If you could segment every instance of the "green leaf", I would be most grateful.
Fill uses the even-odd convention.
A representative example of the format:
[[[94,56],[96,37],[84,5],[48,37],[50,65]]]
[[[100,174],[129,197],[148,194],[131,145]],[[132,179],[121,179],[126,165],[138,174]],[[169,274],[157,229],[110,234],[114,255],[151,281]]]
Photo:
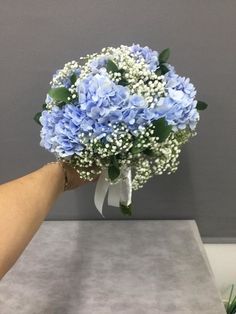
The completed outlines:
[[[156,75],[158,76],[162,75],[162,73],[161,68],[158,68],[155,72]]]
[[[133,154],[137,154],[141,152],[142,152],[142,148],[141,147],[133,146],[131,149],[131,153]]]
[[[118,72],[119,72],[119,70],[116,64],[115,64],[110,58],[107,62],[106,68],[107,72],[113,72],[111,73]]]
[[[45,110],[47,109],[47,104],[45,102],[42,106],[42,109]]]
[[[77,77],[75,73],[73,73],[70,78],[71,84],[74,85],[77,79]]]
[[[125,215],[131,216],[132,214],[132,204],[129,204],[128,206],[124,204],[120,203],[120,208],[121,212]]]
[[[56,88],[53,88],[49,90],[48,94],[56,101],[58,101],[67,102],[68,100],[67,98],[71,96],[71,94],[68,89],[67,89],[64,87],[60,87]]]
[[[155,72],[155,73],[157,76],[164,75],[168,72],[169,72],[169,70],[167,66],[163,64],[160,64],[160,66]]]
[[[117,158],[118,157],[114,155],[110,157],[110,164],[112,164],[118,168],[119,168],[119,164]]]
[[[140,142],[139,138],[135,138],[133,142],[133,146],[131,147],[130,152],[133,154],[137,154],[143,151],[143,147],[138,145],[141,143]]]
[[[40,125],[41,125],[40,120],[39,120],[41,116],[41,114],[43,113],[40,112],[36,113],[33,119],[34,119],[34,121]]]
[[[142,152],[146,155],[152,157],[156,155],[154,151],[149,148],[147,148]]]
[[[132,154],[137,154],[141,152],[142,152],[143,148],[142,150],[142,147],[134,146],[132,146],[131,150],[130,150]]]
[[[226,307],[227,312],[228,313],[226,314],[231,313],[231,308],[230,310],[231,306],[231,301],[233,293],[234,288],[234,284],[233,286],[232,284],[230,294],[227,304],[227,309]]]
[[[169,70],[167,66],[163,64],[162,65],[161,63],[160,68],[162,75],[165,75],[168,71],[169,73]]]
[[[67,103],[63,102],[59,102],[58,104],[57,102],[57,106],[60,108],[61,108]]]
[[[129,83],[125,78],[122,78],[118,83],[118,85],[126,86],[130,84]]]
[[[159,143],[164,142],[169,135],[172,129],[172,128],[167,122],[164,117],[159,119],[153,122],[154,128],[154,136],[157,136],[159,138],[158,141]]]
[[[123,69],[119,69],[119,73],[123,76],[125,74],[125,70]]]
[[[113,181],[119,177],[120,173],[120,169],[113,165],[109,165],[108,169],[108,173],[109,177],[111,180],[112,181]]]
[[[166,63],[169,58],[170,54],[170,50],[171,49],[167,48],[165,49],[159,54],[159,58],[158,58],[160,63]]]
[[[201,101],[197,101],[197,107],[196,105],[197,110],[205,110],[208,106],[205,102]]]
[[[108,168],[108,175],[111,180],[112,181],[113,181],[117,178],[119,177],[120,173],[119,165],[117,160],[116,156],[112,156],[110,160],[110,164]]]
[[[227,311],[227,313],[231,314],[235,314],[236,312],[236,297],[233,297],[232,302],[231,300],[228,304]]]

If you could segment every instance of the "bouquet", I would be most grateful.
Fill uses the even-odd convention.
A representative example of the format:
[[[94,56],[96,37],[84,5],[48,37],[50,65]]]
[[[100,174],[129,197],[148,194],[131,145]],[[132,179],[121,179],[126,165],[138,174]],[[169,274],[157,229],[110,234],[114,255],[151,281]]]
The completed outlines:
[[[72,61],[67,63],[54,74],[42,110],[35,115],[35,119],[41,126],[41,140],[40,145],[55,155],[57,160],[68,163],[77,170],[80,177],[86,180],[92,180],[95,175],[99,175],[94,198],[96,207],[101,214],[105,197],[108,191],[108,204],[119,207],[124,214],[131,215],[132,210],[131,199],[132,190],[136,190],[142,187],[148,179],[155,175],[170,174],[176,171],[179,163],[178,159],[183,144],[196,134],[195,130],[199,119],[199,111],[207,107],[207,103],[196,100],[196,89],[189,79],[178,75],[174,67],[167,62],[170,54],[169,47],[160,53],[147,47],[142,47],[136,43],[130,46],[121,45],[117,48],[110,47],[102,49],[100,53],[96,53],[80,58],[80,62]]]

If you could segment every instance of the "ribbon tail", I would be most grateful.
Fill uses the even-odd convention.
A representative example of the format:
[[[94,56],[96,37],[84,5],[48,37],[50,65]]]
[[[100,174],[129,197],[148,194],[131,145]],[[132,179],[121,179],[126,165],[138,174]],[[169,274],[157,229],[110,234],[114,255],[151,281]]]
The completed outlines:
[[[99,177],[98,181],[97,181],[94,198],[94,202],[97,209],[104,218],[104,216],[102,211],[103,209],[103,205],[110,183],[106,180],[107,176],[107,169],[105,170],[103,170]]]
[[[98,180],[95,191],[94,200],[95,205],[100,214],[104,217],[102,210],[103,210],[103,206],[104,202],[107,192],[108,192],[108,205],[116,207],[120,207],[120,204],[127,206],[131,204],[132,193],[132,189],[131,168],[126,168],[121,170],[120,180],[116,184],[112,184],[107,180],[108,176],[107,169],[103,170]]]
[[[108,205],[110,206],[119,207],[120,203],[121,185],[121,181],[118,182],[114,184],[110,184],[109,188],[108,189]]]
[[[131,169],[130,168],[126,168],[122,170],[121,171],[121,176],[119,182],[110,185],[108,189],[108,205],[118,207],[120,206],[120,203],[124,205],[128,206],[131,204],[132,192]]]
[[[132,200],[132,186],[131,169],[129,168],[124,171],[124,176],[122,180],[121,179],[120,196],[120,203],[125,205],[128,206],[131,204]]]

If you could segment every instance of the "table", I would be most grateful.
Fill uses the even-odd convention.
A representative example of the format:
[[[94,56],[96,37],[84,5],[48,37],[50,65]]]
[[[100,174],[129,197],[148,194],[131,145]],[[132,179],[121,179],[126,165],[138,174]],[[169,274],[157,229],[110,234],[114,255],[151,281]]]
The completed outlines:
[[[221,314],[225,313],[199,234],[196,223],[190,220],[162,221],[142,221],[127,220],[123,221],[50,221],[44,222],[40,229],[15,265],[5,277],[0,281],[0,314],[136,314],[172,313],[179,314]]]

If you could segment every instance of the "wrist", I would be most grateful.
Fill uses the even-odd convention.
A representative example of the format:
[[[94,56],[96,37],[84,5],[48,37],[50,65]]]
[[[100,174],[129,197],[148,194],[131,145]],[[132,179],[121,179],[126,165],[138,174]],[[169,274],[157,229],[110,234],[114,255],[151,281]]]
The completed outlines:
[[[68,183],[68,179],[66,170],[63,165],[63,163],[59,161],[54,161],[56,162],[50,162],[43,166],[42,169],[49,171],[52,178],[56,179],[57,184],[59,193],[60,193],[64,192],[67,188]]]

